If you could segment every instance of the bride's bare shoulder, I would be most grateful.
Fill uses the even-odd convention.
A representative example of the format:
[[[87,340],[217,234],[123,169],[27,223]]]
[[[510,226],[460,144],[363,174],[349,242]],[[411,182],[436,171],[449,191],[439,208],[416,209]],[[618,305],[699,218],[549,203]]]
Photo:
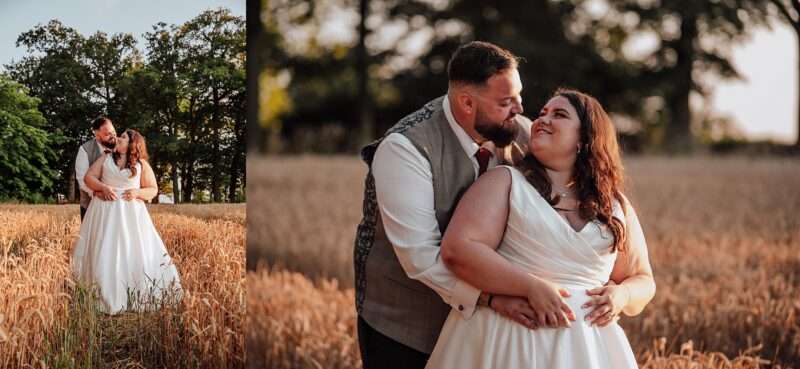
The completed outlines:
[[[110,155],[111,154],[103,153],[97,158],[93,164],[94,165],[102,165],[101,163],[105,162]]]
[[[489,170],[478,178],[472,187],[476,189],[472,192],[487,193],[492,193],[502,191],[508,192],[512,182],[512,172],[513,168],[503,166],[499,166]]]

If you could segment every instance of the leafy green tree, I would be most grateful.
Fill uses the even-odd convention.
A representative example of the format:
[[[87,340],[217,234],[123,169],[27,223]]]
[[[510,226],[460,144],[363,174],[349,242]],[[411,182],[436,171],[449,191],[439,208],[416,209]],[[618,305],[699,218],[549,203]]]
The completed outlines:
[[[132,95],[122,93],[123,86],[130,77],[131,73],[142,66],[143,62],[142,57],[136,46],[136,41],[131,34],[116,34],[109,36],[103,32],[97,32],[83,41],[81,49],[81,62],[87,67],[90,87],[88,91],[89,97],[101,107],[104,113],[111,117],[116,122],[125,127],[132,126],[131,122],[136,120],[137,111],[132,111],[126,107],[125,98]]]
[[[78,146],[90,137],[89,121],[103,110],[100,106],[89,97],[91,87],[90,69],[82,63],[84,37],[72,28],[65,26],[55,19],[44,25],[39,25],[19,36],[16,44],[26,48],[29,54],[16,63],[6,66],[9,76],[26,87],[31,95],[40,99],[39,109],[47,122],[46,129],[50,132],[66,138],[54,144],[53,149],[61,160],[55,163],[53,169],[59,173],[60,179],[54,188],[55,192],[67,194],[69,200],[74,200],[76,192],[76,182],[74,176],[74,161]]]
[[[231,100],[236,93],[243,93],[245,85],[245,42],[244,19],[234,16],[228,9],[218,9],[204,12],[181,26],[180,37],[186,53],[183,71],[197,107],[189,121],[190,138],[194,140],[186,154],[184,163],[191,172],[202,163],[197,161],[201,154],[209,154],[206,163],[221,163],[227,147],[235,146],[244,150],[244,142],[237,142],[235,135],[223,135],[223,132],[232,132],[236,120],[226,112],[232,105]],[[213,201],[222,201],[222,191],[225,171],[209,169],[210,178],[209,187]],[[193,186],[193,178],[189,174],[186,189],[191,194]],[[201,133],[204,137],[200,141]]]
[[[233,94],[228,105],[229,115],[233,120],[232,143],[226,151],[226,156],[229,163],[228,168],[228,193],[227,198],[228,202],[244,201],[244,189],[246,182],[246,156],[245,156],[247,141],[247,100],[248,94],[244,88],[245,84],[242,80],[242,89]],[[244,79],[244,75],[240,76]]]
[[[131,90],[142,100],[143,109],[149,112],[148,118],[150,125],[147,138],[153,144],[158,160],[152,163],[162,175],[158,183],[170,182],[174,201],[182,202],[179,180],[179,162],[186,147],[185,140],[180,137],[184,125],[180,103],[184,88],[178,72],[179,65],[183,62],[182,49],[177,35],[178,26],[159,23],[153,26],[153,31],[145,34],[148,64],[133,76],[137,86]]]
[[[16,199],[34,202],[40,202],[51,193],[57,172],[51,168],[56,158],[52,145],[59,141],[59,136],[43,129],[46,124],[45,118],[37,108],[39,100],[28,95],[24,87],[0,74],[0,199]]]
[[[64,139],[51,142],[58,160],[52,164],[60,179],[52,188],[53,193],[67,193],[72,201],[76,192],[74,174],[75,154],[80,144],[90,138],[89,122],[100,113],[108,115],[119,129],[136,128],[147,138],[151,161],[160,187],[173,191],[175,202],[192,201],[192,195],[208,192],[212,201],[242,200],[245,171],[245,148],[246,104],[244,19],[233,15],[226,8],[204,12],[181,26],[158,23],[145,35],[146,55],[140,52],[133,37],[128,34],[107,35],[101,32],[85,37],[56,20],[35,27],[19,36],[17,44],[26,48],[29,54],[18,62],[6,66],[9,77],[25,86],[40,102],[39,107],[44,117],[42,129]]]

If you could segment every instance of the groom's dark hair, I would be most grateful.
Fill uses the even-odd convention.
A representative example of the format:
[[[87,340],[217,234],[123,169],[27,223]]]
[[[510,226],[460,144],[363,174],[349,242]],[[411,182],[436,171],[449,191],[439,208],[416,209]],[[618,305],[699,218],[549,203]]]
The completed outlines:
[[[520,59],[509,51],[491,43],[480,41],[473,41],[459,47],[452,56],[448,64],[448,79],[450,83],[464,83],[476,85],[483,85],[492,76],[505,70],[517,68]]]
[[[111,121],[108,117],[101,115],[94,119],[91,124],[92,130],[95,131],[99,130],[106,122],[111,122]]]

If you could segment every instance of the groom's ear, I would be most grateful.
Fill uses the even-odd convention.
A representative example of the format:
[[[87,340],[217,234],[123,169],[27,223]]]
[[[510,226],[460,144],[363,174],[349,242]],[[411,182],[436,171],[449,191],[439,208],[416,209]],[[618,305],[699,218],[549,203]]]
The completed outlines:
[[[469,93],[463,91],[458,93],[457,92],[456,100],[459,109],[469,114],[473,113],[475,109],[475,101]]]

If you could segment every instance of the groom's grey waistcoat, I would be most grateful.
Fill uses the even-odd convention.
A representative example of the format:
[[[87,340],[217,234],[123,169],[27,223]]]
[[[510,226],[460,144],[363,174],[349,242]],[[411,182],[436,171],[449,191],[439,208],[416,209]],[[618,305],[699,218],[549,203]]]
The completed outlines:
[[[363,217],[357,229],[354,251],[356,294],[356,307],[359,314],[374,329],[399,342],[427,354],[432,351],[450,308],[438,294],[421,282],[409,278],[400,264],[383,228],[376,197],[374,178],[372,174],[372,162],[376,149],[385,137],[393,133],[403,134],[429,163],[431,167],[435,213],[440,232],[444,234],[458,201],[475,179],[475,169],[471,160],[465,152],[447,120],[442,105],[445,95],[429,102],[421,109],[402,119],[379,139],[364,148],[361,154],[369,169],[366,179],[363,206]],[[513,163],[526,153],[531,121],[518,115],[515,121],[520,130],[514,142],[504,149],[496,151],[500,163]]]
[[[449,124],[442,108],[443,96],[428,103],[421,109],[402,119],[381,138],[367,146],[361,152],[361,156],[370,168],[366,179],[363,206],[364,216],[357,230],[355,249],[356,305],[359,314],[371,327],[399,342],[422,352],[431,353],[450,309],[438,294],[421,282],[409,278],[397,258],[383,228],[375,192],[375,181],[372,175],[372,160],[376,150],[385,137],[392,133],[399,133],[405,136],[430,163],[433,181],[434,207],[439,228],[443,235],[460,197],[475,179],[475,169]]]
[[[357,229],[354,254],[356,285],[356,305],[358,313],[375,329],[401,343],[425,353],[431,353],[450,308],[440,296],[424,284],[408,277],[404,271],[384,231],[378,208],[371,165],[375,151],[383,139],[391,133],[399,133],[405,136],[431,164],[435,213],[440,231],[444,234],[459,199],[475,179],[474,167],[447,121],[442,106],[443,96],[428,103],[421,109],[404,118],[386,132],[382,138],[365,147],[360,154],[370,168],[366,178],[362,220]]]
[[[91,139],[80,146],[85,150],[87,154],[90,167],[103,153],[102,149],[95,139]],[[80,197],[80,206],[87,209],[91,200],[91,197],[79,187]]]

